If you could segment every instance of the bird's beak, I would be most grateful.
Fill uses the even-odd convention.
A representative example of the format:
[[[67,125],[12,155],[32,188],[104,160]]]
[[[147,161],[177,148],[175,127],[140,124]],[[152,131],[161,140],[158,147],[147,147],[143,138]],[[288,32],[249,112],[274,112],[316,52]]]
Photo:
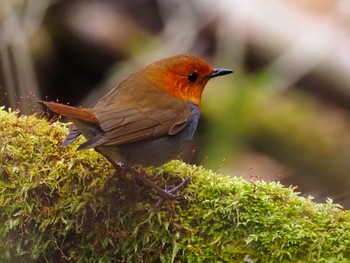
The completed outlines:
[[[224,75],[233,73],[233,70],[220,68],[214,68],[213,74],[212,72],[209,76],[211,78]]]

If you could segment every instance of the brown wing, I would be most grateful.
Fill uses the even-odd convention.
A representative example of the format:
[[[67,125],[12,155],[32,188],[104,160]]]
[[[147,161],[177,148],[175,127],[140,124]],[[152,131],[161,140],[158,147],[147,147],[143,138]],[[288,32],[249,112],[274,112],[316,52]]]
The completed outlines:
[[[79,149],[91,148],[104,145],[115,145],[149,139],[166,135],[174,135],[182,131],[191,117],[192,107],[190,103],[178,99],[170,95],[164,91],[158,88],[153,89],[150,87],[145,91],[140,91],[132,96],[130,96],[130,88],[126,94],[122,87],[111,92],[108,97],[103,98],[94,108],[95,113],[102,131],[93,138],[80,146]]]

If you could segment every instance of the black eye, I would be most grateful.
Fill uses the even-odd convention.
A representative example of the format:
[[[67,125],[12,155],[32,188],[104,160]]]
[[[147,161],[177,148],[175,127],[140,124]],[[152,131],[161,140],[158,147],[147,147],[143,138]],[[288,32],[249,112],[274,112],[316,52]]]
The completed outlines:
[[[198,74],[194,72],[195,73],[190,73],[188,76],[188,80],[191,82],[195,82],[197,80],[198,76]]]

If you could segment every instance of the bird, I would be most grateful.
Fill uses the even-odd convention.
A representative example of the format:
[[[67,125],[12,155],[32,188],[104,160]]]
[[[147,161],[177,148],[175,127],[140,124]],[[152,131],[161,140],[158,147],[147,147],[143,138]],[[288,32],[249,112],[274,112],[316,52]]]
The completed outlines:
[[[56,113],[68,117],[74,124],[62,145],[67,146],[77,139],[81,134],[86,138],[86,142],[80,145],[77,150],[93,148],[109,160],[116,170],[123,170],[130,173],[157,192],[161,198],[161,202],[166,199],[174,199],[182,195],[175,193],[186,186],[190,178],[186,178],[181,184],[170,190],[164,189],[137,171],[133,167],[159,166],[173,159],[182,159],[181,155],[186,149],[193,138],[200,115],[202,91],[210,79],[232,73],[232,69],[218,68],[213,68],[206,61],[191,55],[181,54],[165,58],[154,62],[129,75],[120,82],[108,93],[104,96],[91,108],[76,107],[51,101],[38,101]]]

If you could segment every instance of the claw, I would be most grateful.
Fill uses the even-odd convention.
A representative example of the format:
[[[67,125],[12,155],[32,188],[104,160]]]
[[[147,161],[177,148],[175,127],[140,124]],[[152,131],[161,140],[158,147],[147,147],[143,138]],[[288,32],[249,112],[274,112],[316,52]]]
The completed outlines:
[[[165,184],[165,189],[162,188],[155,183],[145,177],[140,173],[134,169],[120,162],[117,163],[107,156],[103,154],[99,151],[95,149],[97,151],[107,159],[113,166],[116,170],[116,172],[122,172],[131,174],[133,177],[139,179],[145,185],[150,187],[157,192],[160,197],[155,207],[155,209],[159,208],[165,200],[170,199],[176,199],[181,197],[185,194],[184,193],[178,194],[175,193],[180,190],[181,190],[186,187],[189,182],[191,178],[192,177],[187,177],[183,180],[184,181],[169,191],[168,188],[166,181]]]
[[[176,199],[181,197],[185,194],[184,193],[178,194],[174,194],[178,191],[186,187],[189,182],[191,178],[192,177],[186,177],[184,181],[172,189],[170,190],[167,189],[167,184],[165,181],[165,189],[161,189],[163,190],[163,194],[159,193],[160,195],[160,197],[157,202],[154,208],[156,210],[160,207],[165,200],[170,199]]]

